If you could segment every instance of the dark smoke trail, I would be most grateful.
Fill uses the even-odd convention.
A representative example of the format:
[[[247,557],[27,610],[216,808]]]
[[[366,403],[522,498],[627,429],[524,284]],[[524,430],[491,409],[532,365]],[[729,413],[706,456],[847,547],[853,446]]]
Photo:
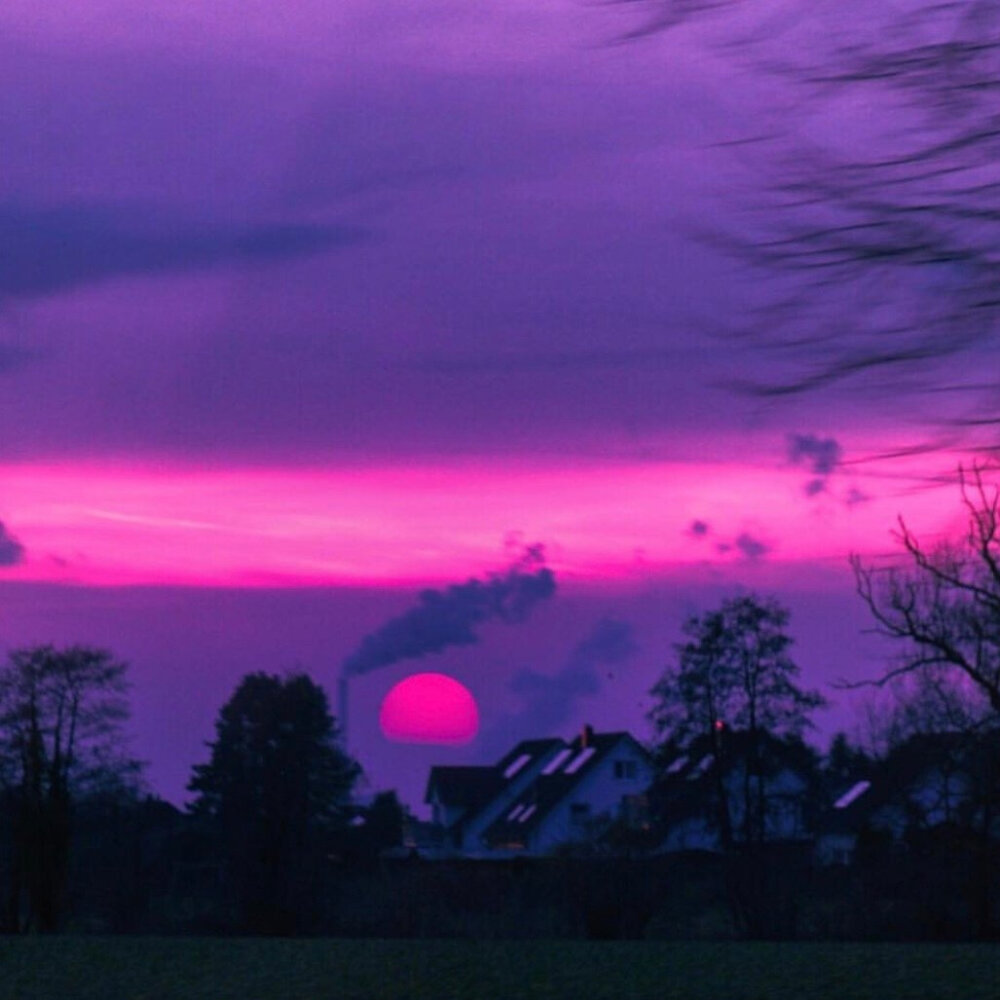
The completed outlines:
[[[506,570],[450,586],[443,590],[428,589],[420,593],[417,605],[364,638],[357,650],[344,661],[341,673],[346,677],[366,673],[405,659],[417,658],[453,646],[474,644],[479,640],[478,627],[488,622],[518,623],[525,620],[536,603],[552,596],[555,591],[555,575],[544,564],[544,551],[541,545],[526,547],[522,557]]]

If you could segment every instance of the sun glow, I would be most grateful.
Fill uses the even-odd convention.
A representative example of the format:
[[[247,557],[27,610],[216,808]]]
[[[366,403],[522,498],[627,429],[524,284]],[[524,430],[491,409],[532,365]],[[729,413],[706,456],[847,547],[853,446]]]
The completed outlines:
[[[388,739],[400,742],[460,745],[470,742],[475,736],[479,727],[479,712],[474,698],[469,690],[457,680],[441,673],[425,672],[412,675],[395,685],[388,693],[382,703],[379,715],[379,726]]]

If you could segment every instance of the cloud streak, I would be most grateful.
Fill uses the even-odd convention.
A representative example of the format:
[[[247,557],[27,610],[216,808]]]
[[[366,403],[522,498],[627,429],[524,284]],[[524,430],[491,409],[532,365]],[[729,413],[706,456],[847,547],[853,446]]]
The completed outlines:
[[[284,223],[241,225],[210,221],[179,223],[108,205],[67,205],[51,208],[26,207],[8,203],[0,206],[0,245],[3,249],[3,264],[0,268],[0,298],[33,298],[121,277],[165,274],[209,269],[229,264],[277,261],[307,256],[363,242],[367,234],[355,226]]]

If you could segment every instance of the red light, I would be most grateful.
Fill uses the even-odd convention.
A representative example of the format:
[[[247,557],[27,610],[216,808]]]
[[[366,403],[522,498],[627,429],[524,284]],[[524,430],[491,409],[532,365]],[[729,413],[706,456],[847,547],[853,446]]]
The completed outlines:
[[[724,721],[720,719],[714,722],[714,727],[716,731],[721,731],[725,729],[725,725]]]

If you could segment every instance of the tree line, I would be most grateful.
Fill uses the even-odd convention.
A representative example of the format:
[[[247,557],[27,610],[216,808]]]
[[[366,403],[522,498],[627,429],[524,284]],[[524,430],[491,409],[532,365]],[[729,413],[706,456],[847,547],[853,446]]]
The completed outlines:
[[[185,813],[143,792],[140,764],[127,753],[124,726],[128,716],[126,665],[104,650],[39,646],[11,651],[0,674],[0,925],[8,933],[67,929],[228,931],[287,934],[341,930],[393,932],[422,926],[412,896],[400,910],[398,894],[433,892],[446,898],[446,868],[434,876],[414,874],[404,863],[387,876],[383,850],[401,843],[406,812],[389,791],[362,807],[352,795],[362,767],[345,752],[325,691],[304,673],[246,675],[219,713],[206,761],[194,766],[189,786],[194,798]],[[887,759],[919,738],[947,736],[980,754],[974,813],[964,827],[949,826],[945,857],[970,859],[980,937],[996,930],[997,818],[1000,808],[997,756],[1000,714],[1000,500],[979,466],[961,481],[968,530],[963,537],[927,549],[901,520],[897,537],[906,561],[876,566],[853,561],[858,591],[879,630],[898,645],[899,656],[867,683],[895,691],[888,709],[876,721],[882,747],[863,750],[838,734],[823,761],[803,740],[823,696],[802,686],[788,631],[788,612],[771,598],[739,596],[688,620],[673,655],[653,688],[651,751],[660,763],[660,778],[650,791],[650,820],[643,837],[622,829],[603,843],[604,856],[647,857],[648,873],[667,864],[650,858],[671,808],[671,764],[696,748],[717,765],[740,754],[740,779],[734,787],[720,765],[707,769],[704,821],[718,836],[717,862],[672,866],[670,880],[704,877],[720,891],[735,932],[755,936],[781,929],[778,900],[803,886],[803,861],[777,849],[765,778],[791,752],[832,787],[871,773],[879,748]],[[587,877],[567,876],[566,899],[589,899],[599,913],[619,912],[621,926],[639,927],[638,913],[656,909],[655,879],[606,873],[604,902],[593,903],[602,882],[593,866]],[[888,865],[892,851],[877,838],[859,841],[858,864]],[[542,903],[552,895],[521,882],[520,898]],[[500,890],[495,878],[482,887],[483,899]],[[374,910],[367,921],[358,911],[364,899]],[[941,850],[941,837],[921,849]],[[620,894],[631,884],[628,905]]]

